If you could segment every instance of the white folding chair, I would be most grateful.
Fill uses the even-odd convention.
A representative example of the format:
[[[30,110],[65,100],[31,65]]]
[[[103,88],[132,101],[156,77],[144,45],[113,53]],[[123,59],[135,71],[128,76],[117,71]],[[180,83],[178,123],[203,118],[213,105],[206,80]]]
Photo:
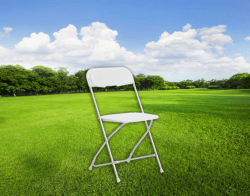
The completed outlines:
[[[92,170],[92,167],[98,167],[108,165],[113,165],[114,172],[118,183],[121,182],[117,172],[115,164],[125,162],[129,162],[133,160],[141,159],[151,157],[156,157],[161,173],[164,173],[154,144],[150,130],[153,120],[160,118],[156,115],[144,113],[137,91],[132,73],[127,68],[123,67],[111,67],[113,68],[107,67],[109,68],[93,68],[88,71],[86,76],[95,107],[98,117],[102,130],[105,141],[94,157],[92,162],[88,170]],[[96,87],[117,86],[127,85],[132,83],[141,109],[141,112],[122,113],[118,114],[113,114],[101,116],[93,92],[92,87]],[[140,122],[145,121],[147,129],[143,136],[140,139],[131,152],[128,158],[124,160],[114,161],[110,148],[108,141],[119,129],[128,123]],[[154,150],[154,154],[133,158],[132,157],[134,152],[138,146],[148,133]],[[110,163],[101,164],[97,165],[94,164],[97,157],[105,145],[107,145],[107,147],[111,161]],[[107,137],[105,131],[103,124],[103,121],[107,121],[112,122],[121,123],[121,125]],[[148,120],[150,120],[150,124],[147,123]]]

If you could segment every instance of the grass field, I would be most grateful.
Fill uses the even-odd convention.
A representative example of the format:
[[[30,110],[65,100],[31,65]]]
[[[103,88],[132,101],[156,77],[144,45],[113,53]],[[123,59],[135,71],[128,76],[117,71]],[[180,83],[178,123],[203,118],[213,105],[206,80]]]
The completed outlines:
[[[214,90],[198,89],[196,90],[157,91],[140,91],[139,93],[145,112],[159,115],[159,119],[155,120],[152,126],[151,132],[165,173],[160,173],[157,162],[154,157],[116,165],[121,182],[117,184],[112,165],[95,168],[91,171],[88,170],[93,157],[104,141],[90,93],[37,96],[15,97],[0,97],[0,195],[125,195],[250,195],[250,90]],[[134,146],[146,130],[144,123],[134,123],[124,126],[110,141],[110,146],[115,160],[126,159]],[[120,92],[96,93],[96,98],[100,108],[101,115],[124,112],[139,111],[134,92]],[[135,152],[134,157],[152,154],[153,150],[148,135]],[[110,162],[106,146],[97,159],[97,164]],[[108,135],[119,125],[116,123],[104,123]]]

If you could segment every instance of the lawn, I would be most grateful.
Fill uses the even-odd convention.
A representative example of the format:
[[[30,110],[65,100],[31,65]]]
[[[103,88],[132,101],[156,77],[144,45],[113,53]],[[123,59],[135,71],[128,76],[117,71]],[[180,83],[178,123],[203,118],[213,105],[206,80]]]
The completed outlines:
[[[159,115],[159,119],[155,120],[152,126],[151,132],[165,173],[161,174],[155,157],[117,164],[117,169],[121,182],[117,184],[112,165],[95,168],[91,171],[88,169],[95,154],[104,141],[90,93],[15,97],[0,97],[0,195],[123,195],[250,195],[250,90],[217,90],[197,89],[195,90],[139,91],[139,95],[145,112]],[[134,146],[146,130],[145,123],[134,123],[124,126],[110,141],[110,147],[115,160],[126,159]],[[124,112],[139,111],[134,92],[128,91],[126,92],[118,92],[96,93],[96,98],[100,108],[101,115]],[[153,150],[148,135],[135,152],[134,157],[152,154]],[[110,162],[106,146],[97,159],[97,164]],[[107,134],[111,133],[119,124],[118,123],[104,123]]]

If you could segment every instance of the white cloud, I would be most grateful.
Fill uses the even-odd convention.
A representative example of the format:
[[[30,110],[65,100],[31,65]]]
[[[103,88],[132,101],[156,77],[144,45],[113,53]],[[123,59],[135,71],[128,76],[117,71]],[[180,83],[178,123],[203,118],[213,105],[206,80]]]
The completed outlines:
[[[201,36],[201,40],[206,42],[212,45],[213,46],[221,46],[227,43],[232,43],[232,40],[230,36],[222,34],[222,33],[218,34],[214,34],[206,35]]]
[[[250,41],[250,37],[246,37],[245,39],[246,41]]]
[[[9,52],[10,54],[14,55],[14,58],[1,58],[2,64],[7,62],[15,64],[16,63],[23,65],[30,68],[33,63],[33,66],[40,64],[51,67],[66,66],[73,70],[81,68],[83,69],[88,68],[91,66],[117,64],[124,64],[122,63],[132,64],[139,61],[143,63],[142,59],[146,57],[138,55],[136,55],[132,52],[128,51],[117,43],[116,38],[119,32],[109,29],[104,23],[94,22],[90,26],[82,28],[79,34],[83,38],[79,39],[77,30],[74,25],[69,25],[65,28],[62,29],[57,32],[53,33],[55,40],[51,43],[49,35],[42,32],[38,33],[33,33],[28,37],[24,37],[19,43],[15,44],[15,49]]]
[[[205,27],[201,29],[198,29],[199,33],[200,36],[204,35],[208,35],[221,33],[226,31],[226,27],[228,26],[224,25],[217,25],[219,26],[210,27],[212,28]]]
[[[81,49],[83,45],[82,41],[78,39],[77,34],[78,36],[77,29],[74,25],[69,24],[66,28],[64,28],[57,32],[53,33],[55,40],[54,42],[50,44],[50,48],[55,51],[67,52],[70,51],[77,49]]]
[[[2,46],[0,46],[0,58],[2,58],[7,55],[8,55],[9,51],[10,50]]]
[[[2,38],[8,36],[11,31],[14,29],[10,27],[3,27],[4,31],[5,32],[0,32],[0,38]]]
[[[197,30],[193,29],[189,29],[188,31],[182,32],[174,32],[174,33],[170,35],[169,33],[165,32],[161,35],[159,40],[156,42],[149,42],[146,46],[144,52],[145,50],[146,55],[151,57],[153,58],[166,59],[175,59],[179,60],[186,59],[190,60],[193,59],[205,59],[214,58],[214,54],[210,53],[212,48],[207,42],[201,42],[197,39],[195,38],[199,35],[198,34]]]
[[[18,52],[23,53],[35,53],[33,52],[39,53],[48,52],[49,48],[48,46],[50,41],[50,37],[48,35],[41,32],[39,34],[33,33],[29,36],[31,37],[24,37],[21,42],[20,42],[17,44],[15,44],[15,48]]]
[[[165,32],[162,34],[157,42],[150,42],[146,45],[145,50],[145,54],[150,57],[155,59],[159,59],[158,65],[156,68],[157,70],[168,71],[175,71],[179,70],[188,72],[189,71],[197,72],[197,71],[205,73],[208,72],[226,71],[231,70],[237,71],[246,70],[250,71],[250,64],[246,62],[245,58],[241,56],[234,59],[227,57],[220,57],[223,53],[224,45],[233,41],[230,36],[222,33],[226,31],[226,25],[221,25],[209,28],[207,27],[200,29],[191,29],[191,25],[188,24],[183,27],[183,32],[177,31],[171,34]]]
[[[183,27],[183,31],[185,32],[189,30],[189,28],[190,30],[192,26],[188,23],[184,26]]]
[[[116,39],[118,32],[108,28],[104,23],[94,22],[89,26],[83,27],[78,34],[77,28],[71,24],[57,32],[52,33],[55,39],[52,43],[49,35],[42,32],[38,33],[31,33],[30,37],[24,37],[19,43],[15,44],[14,49],[10,50],[0,45],[0,64],[19,64],[27,68],[30,68],[37,65],[42,65],[54,68],[61,66],[68,67],[71,73],[80,69],[86,69],[93,66],[118,65],[123,65],[127,66],[133,71],[139,73],[139,72],[152,75],[161,73],[162,75],[168,77],[173,74],[173,79],[176,75],[188,78],[184,73],[195,75],[199,78],[205,77],[208,75],[220,75],[225,72],[231,71],[232,72],[250,71],[250,64],[246,62],[245,58],[239,53],[235,59],[223,56],[224,45],[232,42],[231,36],[223,34],[227,30],[225,25],[214,26],[210,28],[206,27],[201,29],[192,29],[188,22],[182,29],[184,31],[176,31],[171,34],[164,31],[156,42],[153,41],[146,44],[144,50],[146,54],[136,54],[120,46]]]
[[[114,30],[109,29],[104,23],[97,22],[93,22],[90,26],[82,28],[79,34],[82,35],[82,40],[87,43],[92,41],[95,40],[101,40],[114,41],[116,37],[118,34],[118,32]]]
[[[10,27],[5,27],[2,29],[4,29],[6,34],[8,34],[14,29]]]

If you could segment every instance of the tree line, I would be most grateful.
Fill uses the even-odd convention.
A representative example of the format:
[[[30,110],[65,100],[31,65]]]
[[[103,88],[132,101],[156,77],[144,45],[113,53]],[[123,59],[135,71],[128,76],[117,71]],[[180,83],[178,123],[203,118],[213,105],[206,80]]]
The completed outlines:
[[[177,86],[182,89],[190,89],[199,88],[218,89],[250,89],[250,74],[246,72],[242,73],[238,73],[234,75],[228,79],[217,80],[213,79],[209,81],[205,81],[203,78],[195,81],[191,80],[186,80],[179,82],[170,82],[166,81],[165,83],[169,86]]]
[[[54,94],[66,93],[89,92],[86,76],[88,69],[79,71],[73,75],[69,75],[68,69],[61,67],[56,70],[51,69],[51,68],[39,65],[29,69],[27,69],[19,65],[0,65],[0,96],[11,95],[9,96],[23,95]],[[133,76],[138,90],[168,90],[181,89],[204,88],[235,88],[233,89],[242,88],[250,88],[250,73],[240,73],[233,76],[229,79],[205,81],[204,79],[194,81],[190,80],[187,80],[179,82],[170,82],[166,81],[160,76],[145,75],[141,73]],[[132,84],[118,87],[115,86],[103,88],[93,88],[94,91],[134,90]]]
[[[88,69],[79,71],[73,75],[69,75],[68,69],[61,67],[56,70],[51,69],[51,68],[39,65],[34,67],[30,69],[27,69],[19,65],[2,65],[0,68],[0,95],[4,96],[5,95],[15,96],[18,95],[28,95],[49,94],[70,93],[85,92],[89,92],[89,88],[86,79],[86,74]],[[165,82],[163,78],[159,76],[146,76],[138,74],[140,75],[134,77],[138,90],[153,89],[159,89],[165,87]],[[134,86],[130,85],[124,85],[126,86],[117,87],[115,86],[103,88],[93,88],[94,91],[105,91],[128,90],[132,90]]]

